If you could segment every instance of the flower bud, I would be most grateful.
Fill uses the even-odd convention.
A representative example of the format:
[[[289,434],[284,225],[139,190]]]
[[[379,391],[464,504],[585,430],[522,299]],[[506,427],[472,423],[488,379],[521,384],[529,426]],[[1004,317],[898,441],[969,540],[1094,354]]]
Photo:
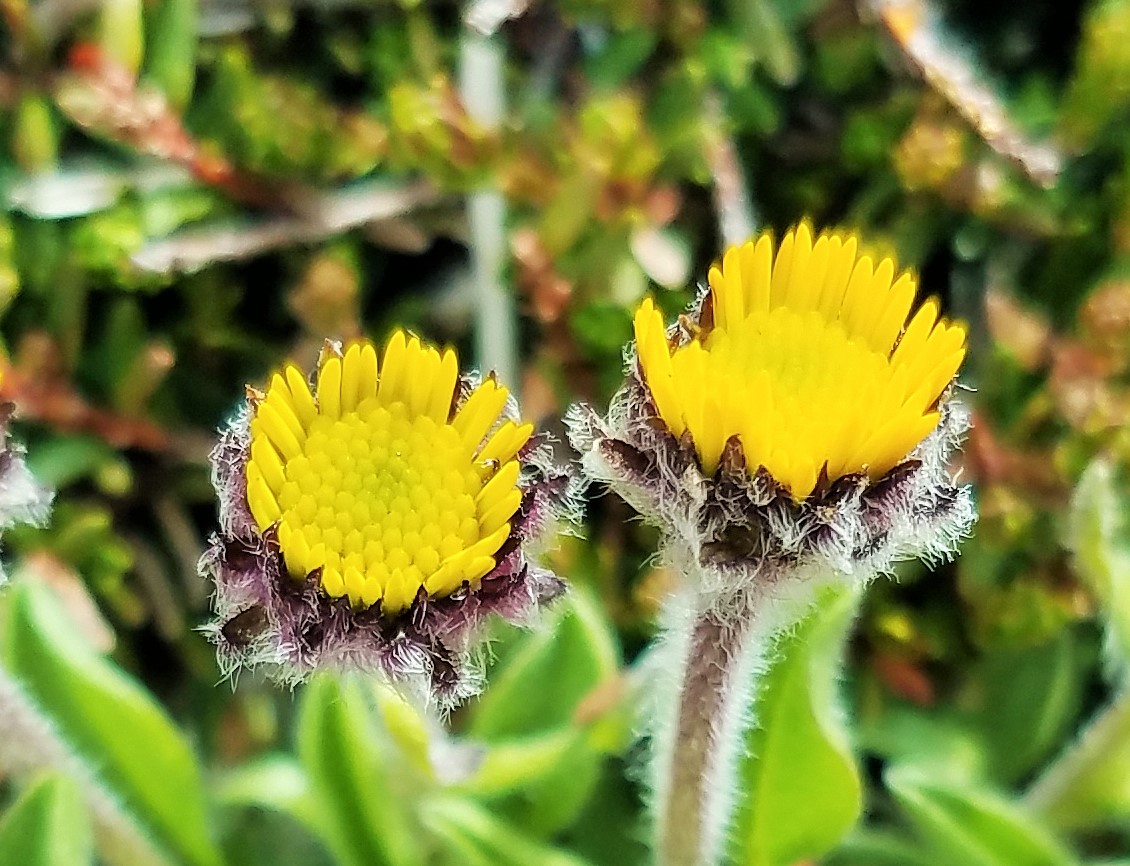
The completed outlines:
[[[729,250],[687,315],[670,328],[649,298],[638,309],[627,377],[605,418],[584,407],[571,411],[571,435],[587,474],[606,483],[666,533],[667,553],[701,582],[700,589],[716,600],[784,576],[837,575],[866,579],[909,557],[946,558],[975,517],[969,489],[954,483],[946,463],[968,426],[968,412],[952,399],[954,378],[965,353],[965,328],[940,318],[938,301],[928,298],[911,314],[917,283],[909,272],[897,276],[894,261],[860,256],[853,235],[824,234],[813,240],[810,227],[803,223],[785,236],[776,252],[768,234]]]
[[[574,480],[550,463],[548,447],[518,415],[516,403],[495,379],[461,375],[454,352],[442,353],[399,331],[390,338],[379,366],[376,348],[366,340],[341,348],[328,342],[312,381],[292,365],[274,375],[264,393],[249,388],[247,401],[212,453],[213,475],[220,502],[220,529],[201,561],[201,572],[215,580],[215,621],[210,632],[225,670],[264,663],[274,678],[295,684],[321,668],[378,670],[449,707],[475,690],[477,678],[468,656],[472,633],[491,612],[518,621],[563,591],[561,580],[530,562],[528,548],[549,521],[573,508]]]

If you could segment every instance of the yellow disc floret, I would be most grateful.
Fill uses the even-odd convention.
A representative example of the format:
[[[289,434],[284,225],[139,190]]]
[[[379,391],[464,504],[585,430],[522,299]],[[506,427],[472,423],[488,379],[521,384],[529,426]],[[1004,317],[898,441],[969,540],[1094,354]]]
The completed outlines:
[[[288,573],[299,580],[321,568],[321,586],[330,597],[347,596],[355,609],[381,602],[383,613],[394,614],[408,608],[422,586],[430,597],[448,596],[466,581],[473,584],[495,567],[497,553],[510,535],[510,522],[521,502],[517,454],[532,434],[532,425],[499,420],[509,392],[489,378],[451,415],[459,368],[453,351],[438,352],[399,331],[388,341],[380,367],[374,346],[366,342],[351,345],[342,357],[326,352],[313,394],[300,370],[291,366],[274,376],[250,423],[251,443],[246,475],[249,506],[260,531],[274,526]]]
[[[703,469],[710,475],[717,469],[726,441],[736,433],[741,443],[748,472],[764,466],[798,501],[810,495],[823,468],[830,480],[859,471],[877,479],[899,463],[938,423],[937,401],[960,367],[965,351],[965,327],[940,320],[937,301],[927,299],[907,323],[917,286],[911,273],[896,274],[896,264],[887,257],[875,265],[870,257],[858,255],[856,237],[824,233],[814,243],[810,228],[804,223],[786,235],[774,257],[773,241],[767,234],[727,251],[720,266],[709,272],[711,323],[706,316],[689,342],[671,350],[664,319],[650,299],[645,300],[635,315],[635,333],[641,370],[663,421],[677,438],[689,431]]]

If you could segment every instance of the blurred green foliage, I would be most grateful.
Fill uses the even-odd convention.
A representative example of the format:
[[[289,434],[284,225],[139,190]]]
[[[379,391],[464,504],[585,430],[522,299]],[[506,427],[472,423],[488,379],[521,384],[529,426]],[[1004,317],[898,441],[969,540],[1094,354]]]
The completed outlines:
[[[859,229],[872,249],[897,254],[972,332],[966,397],[977,415],[962,471],[977,490],[982,520],[955,566],[909,567],[857,599],[830,598],[786,639],[766,680],[741,777],[757,798],[737,814],[729,855],[735,864],[939,865],[1130,863],[1130,699],[1124,685],[1130,643],[1130,539],[1125,520],[1130,449],[1130,1],[916,2],[641,0],[524,5],[490,37],[505,61],[499,83],[468,73],[469,20],[489,19],[496,4],[200,3],[196,0],[0,2],[0,299],[4,398],[17,404],[33,470],[59,489],[51,526],[7,533],[4,554],[17,584],[0,596],[3,674],[59,748],[37,773],[0,755],[0,864],[138,863],[113,843],[115,820],[136,828],[157,864],[641,864],[648,861],[633,714],[648,686],[647,638],[670,576],[650,562],[656,537],[608,497],[593,500],[581,539],[563,538],[551,560],[575,590],[550,618],[527,633],[500,628],[489,648],[487,690],[441,728],[377,682],[319,679],[289,695],[248,676],[227,688],[197,627],[207,619],[207,593],[195,565],[215,513],[205,460],[213,435],[243,392],[286,356],[309,364],[325,337],[382,336],[397,322],[470,352],[479,309],[468,242],[477,231],[500,232],[507,252],[503,277],[519,308],[520,381],[527,413],[551,430],[573,400],[605,401],[617,385],[633,307],[647,291],[675,314],[721,250],[725,212],[780,230],[800,218]],[[469,225],[466,195],[496,189],[507,206],[504,225]],[[496,124],[482,102],[503,106]]]

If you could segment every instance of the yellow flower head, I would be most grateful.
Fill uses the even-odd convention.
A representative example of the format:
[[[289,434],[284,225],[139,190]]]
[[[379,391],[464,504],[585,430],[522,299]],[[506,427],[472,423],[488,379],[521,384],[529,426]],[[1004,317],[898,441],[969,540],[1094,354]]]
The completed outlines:
[[[522,500],[518,454],[533,433],[533,425],[503,419],[509,391],[488,377],[464,400],[457,400],[459,366],[453,351],[440,352],[397,330],[388,342],[379,365],[376,347],[366,341],[351,344],[343,354],[324,352],[313,391],[302,373],[293,365],[274,375],[266,392],[253,402],[246,476],[247,502],[259,532],[274,529],[287,572],[298,580],[316,574],[323,592],[333,598],[347,596],[354,610],[380,604],[382,613],[392,616],[410,607],[422,587],[429,598],[447,597],[466,584],[472,586],[494,569]]]
[[[956,374],[965,354],[965,328],[940,318],[937,300],[927,299],[911,317],[917,281],[887,257],[877,263],[859,252],[855,235],[821,234],[814,242],[809,224],[803,223],[784,236],[776,253],[769,233],[727,251],[720,266],[709,271],[709,290],[695,334],[672,346],[662,314],[649,298],[642,303],[634,319],[639,365],[661,419],[676,437],[690,436],[702,468],[710,476],[716,471],[728,439],[738,437],[749,473],[762,466],[799,501],[811,495],[822,476],[829,481],[857,472],[876,480],[897,465],[939,424],[938,401]]]

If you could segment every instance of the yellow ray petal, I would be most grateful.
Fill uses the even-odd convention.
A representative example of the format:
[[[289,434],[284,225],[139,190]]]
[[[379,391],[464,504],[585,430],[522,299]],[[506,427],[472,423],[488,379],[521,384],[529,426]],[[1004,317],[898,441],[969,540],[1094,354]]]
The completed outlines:
[[[529,441],[534,429],[533,424],[527,423],[519,425],[507,420],[487,442],[477,457],[478,461],[497,461],[501,463],[513,460],[521,448]]]
[[[487,510],[483,514],[479,521],[481,532],[488,536],[496,531],[505,523],[509,522],[516,512],[521,504],[523,496],[521,489],[513,488],[504,494]]]
[[[738,247],[730,247],[723,256],[722,271],[726,278],[720,281],[721,285],[714,289],[715,297],[715,312],[717,327],[727,328],[737,324],[744,318],[744,300],[741,293],[740,272],[740,255]]]
[[[361,375],[361,345],[354,343],[348,347],[341,361],[340,408],[343,413],[354,411],[359,403],[359,386]],[[347,587],[349,582],[347,577]]]
[[[317,410],[305,376],[294,365],[288,365],[285,369],[285,375],[295,413],[304,428],[308,429],[310,424],[317,415]]]
[[[878,352],[885,354],[889,353],[897,336],[906,322],[917,288],[915,280],[910,273],[903,273],[891,288],[884,305],[875,319],[873,330],[868,336],[869,343]]]
[[[465,573],[468,580],[472,583],[479,581],[495,568],[496,563],[493,557],[485,555],[480,555],[471,560],[467,567]]]
[[[271,405],[299,442],[304,441],[306,433],[303,425],[298,417],[293,404],[293,399],[290,390],[282,376],[276,373],[273,377],[264,402]]]
[[[517,484],[521,468],[518,462],[513,460],[500,467],[491,479],[485,484],[476,497],[476,503],[479,510],[490,507],[500,499],[503,494]]]
[[[407,345],[407,340],[403,331],[397,330],[392,335],[386,345],[384,355],[380,367],[380,375],[378,393],[381,402],[387,405],[400,400],[399,396],[402,386],[402,382],[408,374],[405,364]]]
[[[267,439],[259,438],[252,441],[250,451],[251,462],[255,464],[270,490],[279,492],[286,481],[285,472],[282,462],[277,452]]]
[[[783,238],[775,259],[772,272],[769,310],[774,309],[787,303],[786,292],[793,263],[793,251],[796,241],[796,232],[790,231]]]
[[[751,312],[765,312],[770,309],[773,259],[773,245],[771,236],[764,234],[752,246],[750,254],[743,256],[741,276],[747,295],[747,309]]]
[[[407,392],[407,401],[413,416],[425,415],[431,403],[431,396],[437,385],[442,362],[438,351],[431,347],[423,347],[417,338],[413,338],[409,344],[410,383]]]
[[[453,425],[463,440],[469,447],[476,449],[491,428],[497,421],[506,403],[508,390],[498,385],[489,378],[473,392],[456,414]]]
[[[278,520],[281,514],[278,504],[257,466],[250,462],[247,467],[247,493],[248,505],[260,530],[264,530]]]
[[[816,307],[827,321],[836,321],[840,316],[845,295],[856,261],[857,239],[851,235],[839,245],[838,249],[834,248],[830,258],[828,272]]]
[[[356,389],[356,400],[358,405],[366,399],[376,397],[378,388],[378,364],[376,350],[372,343],[366,341],[361,349]]]
[[[301,444],[275,407],[270,403],[262,402],[257,409],[255,418],[252,424],[252,439],[256,438],[256,431],[261,431],[261,435],[265,435],[284,459],[290,460],[302,453]]]
[[[444,423],[448,420],[459,373],[457,360],[454,351],[446,350],[443,354],[439,370],[430,397],[430,402],[426,409],[426,414],[438,423]]]
[[[813,259],[813,242],[811,228],[806,222],[802,222],[795,231],[793,259],[784,291],[785,301],[790,308],[798,312],[808,311],[811,292],[806,284],[806,276]]]
[[[335,356],[330,356],[323,364],[319,372],[317,393],[320,414],[333,419],[339,418],[341,414],[341,384],[342,368],[341,359]]]

